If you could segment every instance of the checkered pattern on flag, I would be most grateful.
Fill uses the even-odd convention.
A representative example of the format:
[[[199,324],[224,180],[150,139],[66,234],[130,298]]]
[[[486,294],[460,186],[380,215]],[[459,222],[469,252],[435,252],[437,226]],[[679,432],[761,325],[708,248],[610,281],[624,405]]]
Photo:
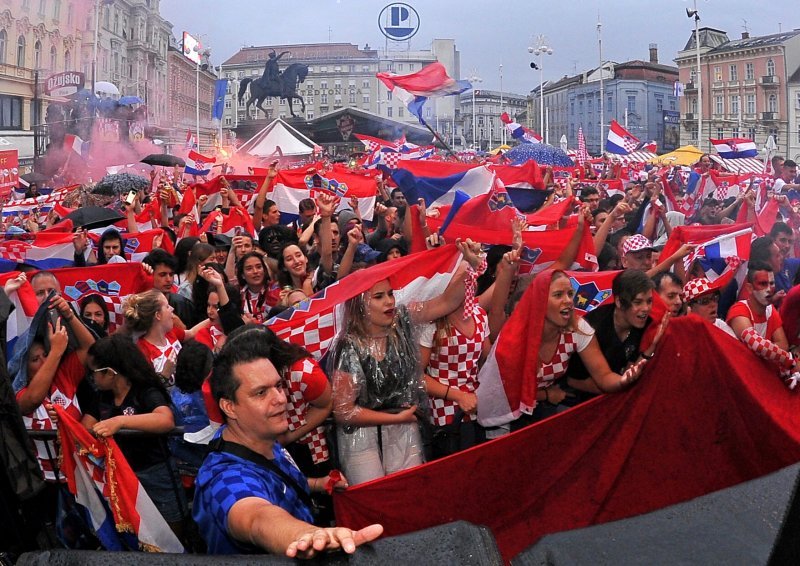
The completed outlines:
[[[304,347],[318,360],[325,354],[342,328],[344,304],[347,300],[368,290],[378,282],[388,279],[394,289],[397,305],[405,305],[411,302],[428,300],[442,293],[455,272],[460,254],[453,244],[379,264],[352,274],[322,290],[310,299],[277,315],[265,323],[281,338]]]
[[[83,508],[104,547],[113,550],[124,550],[131,547],[146,551],[180,553],[185,550],[155,506],[122,454],[113,437],[103,439],[97,438],[58,405],[54,404],[59,420],[59,436],[62,446],[62,469],[67,481],[68,490],[75,496],[77,504]]]

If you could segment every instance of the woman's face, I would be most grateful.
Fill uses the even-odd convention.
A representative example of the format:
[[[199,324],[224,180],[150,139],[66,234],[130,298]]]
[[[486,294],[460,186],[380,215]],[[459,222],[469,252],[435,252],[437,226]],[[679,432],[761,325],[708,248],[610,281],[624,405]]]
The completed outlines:
[[[565,276],[560,274],[555,276],[550,285],[548,297],[546,320],[559,328],[567,328],[572,320],[574,308],[574,292],[570,280]]]
[[[263,263],[259,257],[248,257],[243,264],[243,277],[247,285],[252,289],[259,289],[263,286],[265,279],[265,272]]]
[[[286,300],[288,306],[293,307],[308,299],[307,295],[303,291],[295,290],[288,294]]]
[[[397,259],[403,257],[401,251],[397,248],[392,248],[387,254],[386,258],[388,262],[389,261],[395,259]]]
[[[366,318],[368,326],[378,327],[378,329],[385,329],[391,326],[394,320],[396,310],[394,292],[388,280],[384,280],[374,285],[369,291],[365,299],[366,303]]]
[[[285,267],[292,277],[301,279],[305,279],[307,266],[307,258],[301,249],[297,245],[292,245],[285,248],[283,252],[283,258]]]
[[[112,389],[115,381],[118,374],[112,368],[98,368],[98,362],[91,357],[88,362],[88,366],[90,369],[92,380],[97,389],[103,391],[107,391]],[[103,371],[96,371],[99,369],[103,369]]]
[[[160,324],[165,333],[171,331],[173,328],[174,323],[172,314],[174,309],[169,305],[165,295],[160,295],[158,299],[159,307],[156,313],[155,318],[156,324]]]
[[[218,322],[219,318],[218,314],[219,304],[219,297],[216,292],[212,292],[208,294],[207,305],[207,316],[212,324]]]
[[[29,350],[27,362],[27,372],[29,381],[33,377],[34,377],[47,359],[47,355],[45,352],[44,346],[40,343],[34,342]]]
[[[82,314],[83,318],[93,322],[105,329],[107,325],[106,314],[100,306],[93,302],[89,302],[84,306]]]

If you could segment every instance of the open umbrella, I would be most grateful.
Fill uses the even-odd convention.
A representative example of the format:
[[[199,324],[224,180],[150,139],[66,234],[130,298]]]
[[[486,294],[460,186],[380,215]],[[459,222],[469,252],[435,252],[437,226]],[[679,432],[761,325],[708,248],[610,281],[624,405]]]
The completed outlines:
[[[164,153],[166,154],[151,154],[140,160],[143,163],[155,166],[160,166],[171,167],[176,165],[181,167],[185,166],[185,162],[182,158]]]
[[[150,187],[151,183],[149,179],[139,175],[123,172],[124,173],[110,174],[105,176],[97,183],[92,191],[93,193],[108,196],[117,196],[124,195],[133,190],[145,190]]]
[[[141,104],[144,102],[140,97],[136,96],[123,96],[118,100],[118,104],[120,105],[129,106],[127,105]]]
[[[520,164],[530,160],[536,161],[539,165],[547,165],[565,167],[575,166],[573,162],[562,149],[541,143],[523,143],[508,151],[505,155],[513,164]]]
[[[22,175],[20,178],[29,184],[34,183],[40,184],[49,181],[50,177],[47,176],[40,173],[33,172]]]
[[[94,228],[98,228],[112,224],[124,218],[121,214],[114,210],[108,208],[97,206],[89,206],[77,209],[67,215],[64,219],[70,219],[75,227]]]

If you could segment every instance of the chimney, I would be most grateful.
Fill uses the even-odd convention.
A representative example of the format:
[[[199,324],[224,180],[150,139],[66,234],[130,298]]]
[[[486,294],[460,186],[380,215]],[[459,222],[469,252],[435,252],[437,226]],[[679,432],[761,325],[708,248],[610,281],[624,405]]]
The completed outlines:
[[[741,34],[741,39],[749,39],[750,37],[750,35],[748,31],[743,31]]]
[[[658,49],[657,44],[653,43],[649,44],[649,62],[652,63],[658,63]]]

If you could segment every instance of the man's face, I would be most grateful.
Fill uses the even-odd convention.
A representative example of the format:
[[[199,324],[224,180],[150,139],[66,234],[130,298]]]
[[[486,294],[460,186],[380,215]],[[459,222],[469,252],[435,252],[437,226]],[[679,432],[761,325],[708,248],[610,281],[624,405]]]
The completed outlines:
[[[775,238],[775,243],[779,249],[781,255],[784,260],[788,257],[792,247],[794,243],[794,237],[793,233],[788,232],[780,232]]]
[[[597,194],[592,194],[587,196],[583,202],[588,203],[590,211],[594,212],[598,208],[600,200],[600,196]]]
[[[279,224],[280,220],[280,212],[277,205],[272,205],[268,210],[268,211],[262,214],[262,225],[265,227]]]
[[[713,324],[715,322],[717,317],[720,294],[719,292],[714,292],[698,298],[692,301],[690,305],[690,311]]]
[[[48,276],[33,278],[32,287],[38,304],[40,305],[44,303],[51,291],[55,291],[56,295],[60,295],[60,286],[58,282],[54,277]]]
[[[668,310],[673,316],[678,314],[683,304],[681,293],[682,290],[680,286],[676,284],[671,280],[664,278],[662,281],[658,291],[660,297],[665,303]]]
[[[315,209],[311,208],[311,209],[300,211],[299,215],[300,217],[300,221],[303,226],[307,226],[311,221],[316,213]]]
[[[154,267],[153,279],[154,281],[154,289],[158,290],[164,293],[170,293],[172,289],[174,274],[172,268],[165,264],[159,264]]]
[[[229,422],[234,421],[241,429],[251,432],[256,438],[272,440],[288,430],[288,419],[286,411],[286,396],[281,386],[280,376],[272,363],[266,359],[258,359],[253,361],[234,365],[232,370],[234,378],[238,381],[239,385],[233,401],[223,399],[221,406]]]
[[[653,301],[652,290],[648,290],[637,294],[627,309],[621,309],[619,301],[617,301],[617,308],[620,308],[625,321],[629,326],[640,329],[645,327],[648,318],[651,310]]]
[[[641,251],[630,252],[624,255],[622,259],[622,264],[625,269],[638,269],[643,271],[647,271],[652,268],[653,261],[652,260],[652,250],[639,250]]]
[[[754,274],[752,283],[750,283],[752,290],[751,297],[759,304],[765,307],[770,304],[775,293],[775,286],[774,273],[766,271],[759,271]]]
[[[397,191],[392,194],[391,199],[393,206],[399,209],[404,209],[407,205],[407,201],[405,195],[401,191]]]
[[[700,210],[699,216],[701,223],[708,225],[717,224],[719,220],[719,214],[722,209],[722,206],[718,204],[710,204],[706,205],[703,205]]]
[[[109,239],[104,241],[103,246],[103,254],[106,261],[110,260],[111,258],[120,254],[122,248],[121,241],[117,239]]]
[[[790,183],[797,177],[797,166],[789,167],[783,166],[781,169],[781,177],[785,182]]]

